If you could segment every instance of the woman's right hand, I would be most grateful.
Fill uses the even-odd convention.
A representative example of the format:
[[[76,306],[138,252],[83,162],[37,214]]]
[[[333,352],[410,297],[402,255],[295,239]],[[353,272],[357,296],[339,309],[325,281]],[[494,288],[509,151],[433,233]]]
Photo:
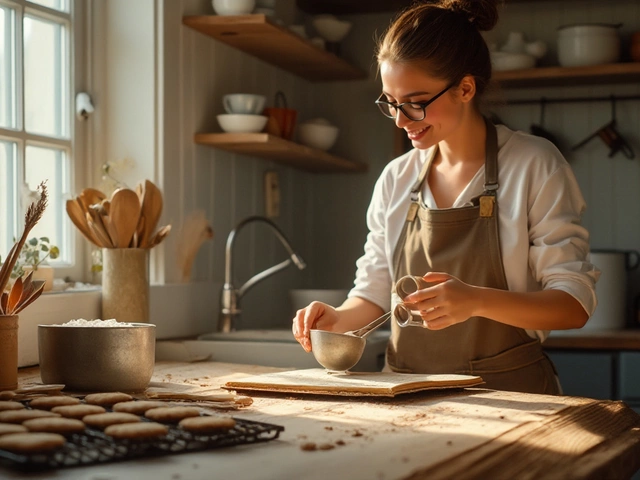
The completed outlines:
[[[296,312],[296,316],[293,320],[292,330],[294,336],[307,353],[311,351],[310,332],[311,329],[332,330],[339,320],[339,314],[335,308],[327,304],[317,301],[315,301],[306,307]]]

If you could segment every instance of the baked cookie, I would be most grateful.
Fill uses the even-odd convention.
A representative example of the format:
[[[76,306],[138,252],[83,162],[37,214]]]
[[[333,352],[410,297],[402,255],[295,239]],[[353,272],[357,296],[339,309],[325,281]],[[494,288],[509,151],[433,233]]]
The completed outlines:
[[[26,433],[16,433],[4,435],[0,437],[0,449],[18,453],[33,453],[51,451],[63,446],[66,440],[64,436],[53,433],[36,433],[28,432]]]
[[[17,433],[28,432],[27,428],[22,425],[6,423],[0,423],[0,436],[12,433]]]
[[[135,401],[130,401],[118,403],[112,406],[112,410],[116,412],[122,412],[131,413],[139,415],[143,415],[147,410],[154,408],[158,408],[165,407],[166,403],[159,401],[155,401],[143,400],[137,401],[133,400]]]
[[[79,405],[58,406],[52,408],[51,412],[59,414],[63,417],[68,418],[81,419],[87,415],[103,413],[106,412],[105,408],[97,405],[77,404]]]
[[[185,430],[193,433],[206,434],[227,431],[231,429],[236,425],[236,421],[232,417],[218,416],[199,416],[197,417],[185,418],[179,422],[179,426]]]
[[[0,401],[10,400],[14,398],[17,394],[13,391],[0,391]]]
[[[144,416],[152,420],[164,423],[176,423],[185,418],[200,416],[200,409],[193,407],[184,407],[177,406],[173,407],[163,407],[151,409],[145,412]]]
[[[86,425],[81,420],[58,417],[51,418],[46,417],[27,420],[21,424],[32,432],[39,432],[56,433],[66,435],[82,432],[86,429]]]
[[[0,422],[18,424],[30,419],[34,418],[47,417],[58,417],[59,415],[55,413],[49,411],[41,410],[37,410],[24,409],[20,410],[11,410],[0,412]]]
[[[14,401],[0,401],[0,412],[4,411],[15,410],[20,410],[25,408],[25,407],[22,403]]]
[[[133,414],[121,412],[107,412],[105,413],[94,414],[85,416],[82,420],[86,425],[100,429],[104,429],[110,425],[140,422],[141,418],[138,416]]]
[[[46,410],[50,410],[55,407],[59,406],[72,405],[76,405],[81,403],[79,399],[74,397],[61,395],[59,396],[53,396],[37,397],[30,401],[29,406],[32,408]]]
[[[106,393],[96,393],[87,395],[84,399],[86,403],[90,404],[103,406],[110,407],[117,403],[133,400],[133,397],[125,393],[119,392],[108,392]]]
[[[153,422],[140,422],[138,423],[132,423],[113,425],[107,427],[104,432],[105,434],[118,439],[144,439],[161,437],[168,433],[168,427],[159,423]]]

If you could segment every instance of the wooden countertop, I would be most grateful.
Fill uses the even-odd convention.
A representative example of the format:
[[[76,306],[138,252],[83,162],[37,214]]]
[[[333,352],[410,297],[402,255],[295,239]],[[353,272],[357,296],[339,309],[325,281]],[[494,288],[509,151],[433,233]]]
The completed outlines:
[[[285,429],[277,440],[265,443],[194,453],[68,469],[55,475],[72,480],[84,480],[106,474],[111,479],[174,479],[215,478],[264,479],[403,479],[408,480],[465,478],[469,479],[580,478],[627,478],[640,467],[640,417],[622,402],[570,397],[537,395],[472,388],[408,394],[391,399],[282,395],[253,395],[253,405],[233,412],[236,417],[282,425]],[[210,362],[189,363],[161,362],[156,365],[152,382],[153,387],[184,389],[186,385],[209,390],[230,380],[284,369]],[[20,386],[39,380],[38,368],[20,371]],[[334,446],[328,450],[305,451],[300,447],[307,442]],[[24,478],[21,474],[0,468],[0,476],[7,479]],[[51,472],[27,476],[30,480],[51,478]]]
[[[554,332],[547,338],[543,344],[544,348],[549,350],[566,349],[610,350],[631,350],[640,351],[640,329],[630,330],[594,331],[582,331]]]

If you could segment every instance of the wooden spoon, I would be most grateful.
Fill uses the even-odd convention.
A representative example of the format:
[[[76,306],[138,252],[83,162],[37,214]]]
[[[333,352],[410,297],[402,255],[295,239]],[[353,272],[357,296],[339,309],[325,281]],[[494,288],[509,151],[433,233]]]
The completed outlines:
[[[120,189],[115,192],[111,198],[110,211],[110,215],[111,221],[115,226],[117,233],[117,239],[113,239],[117,248],[129,248],[134,234],[137,228],[141,211],[141,206],[137,194],[133,190],[127,189]]]
[[[86,213],[82,209],[76,200],[67,200],[66,205],[66,210],[70,218],[74,224],[87,239],[98,247],[102,247],[102,244],[89,227],[86,220]]]
[[[87,209],[92,205],[99,203],[103,200],[106,199],[106,195],[102,192],[94,188],[86,188],[81,191],[78,197],[79,199],[84,205]]]
[[[104,226],[99,215],[93,217],[91,213],[88,212],[86,215],[86,221],[89,228],[93,233],[99,241],[99,246],[106,248],[115,248],[115,246],[112,242],[111,239]]]
[[[146,179],[144,186],[142,208],[142,212],[141,212],[145,219],[144,227],[142,231],[142,237],[139,241],[139,246],[146,249],[150,244],[150,238],[154,232],[161,215],[163,207],[163,201],[162,194],[156,185]]]
[[[162,242],[162,241],[169,233],[171,229],[171,225],[166,225],[162,227],[150,238],[149,243],[149,248],[151,248],[157,245]]]

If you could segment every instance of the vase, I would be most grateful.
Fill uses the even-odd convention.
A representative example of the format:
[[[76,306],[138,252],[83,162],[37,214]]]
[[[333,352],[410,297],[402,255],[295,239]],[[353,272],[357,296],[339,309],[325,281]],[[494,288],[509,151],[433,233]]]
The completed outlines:
[[[0,318],[0,391],[15,390],[18,384],[18,315],[2,315]]]
[[[135,323],[145,323],[149,321],[149,249],[129,248],[104,248],[103,253],[102,294],[102,319],[114,319],[120,322]]]

